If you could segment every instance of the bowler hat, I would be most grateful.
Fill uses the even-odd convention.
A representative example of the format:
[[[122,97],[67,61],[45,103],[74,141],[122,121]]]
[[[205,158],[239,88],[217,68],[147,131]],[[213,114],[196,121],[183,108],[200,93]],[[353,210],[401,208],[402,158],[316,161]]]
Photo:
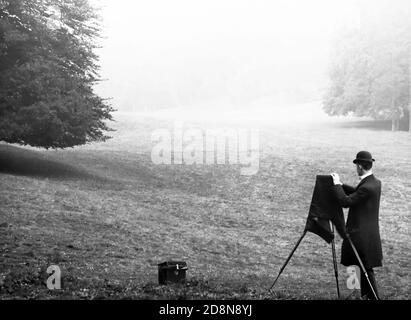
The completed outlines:
[[[353,164],[354,162],[355,164],[360,161],[370,162],[374,162],[375,160],[374,158],[373,160],[371,153],[367,151],[361,151],[357,154],[356,159],[353,160]]]

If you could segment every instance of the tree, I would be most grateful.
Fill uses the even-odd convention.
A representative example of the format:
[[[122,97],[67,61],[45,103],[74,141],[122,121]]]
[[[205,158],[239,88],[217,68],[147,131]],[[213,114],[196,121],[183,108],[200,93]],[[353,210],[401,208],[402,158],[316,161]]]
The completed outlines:
[[[0,0],[0,139],[10,143],[16,143],[48,148],[66,148],[94,141],[103,141],[109,138],[104,132],[110,130],[105,122],[112,119],[111,113],[113,109],[107,102],[94,93],[93,86],[99,80],[96,50],[100,31],[97,13],[87,0]]]
[[[329,72],[330,80],[330,85],[324,97],[324,110],[331,115],[346,115],[350,113],[359,116],[370,116],[376,119],[390,119],[392,123],[392,131],[398,130],[400,121],[410,117],[411,103],[411,44],[409,38],[411,30],[411,25],[408,20],[408,15],[395,11],[393,13],[384,15],[372,20],[367,20],[365,16],[361,28],[354,28],[338,35],[334,46],[333,57]]]

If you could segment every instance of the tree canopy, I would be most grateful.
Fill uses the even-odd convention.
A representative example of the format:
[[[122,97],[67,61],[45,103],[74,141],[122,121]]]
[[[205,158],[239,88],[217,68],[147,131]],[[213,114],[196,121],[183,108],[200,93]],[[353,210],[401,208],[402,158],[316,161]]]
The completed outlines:
[[[94,141],[105,141],[108,137],[105,132],[110,130],[105,122],[112,119],[111,114],[113,110],[106,100],[96,95],[93,90],[93,86],[99,79],[98,58],[95,51],[100,33],[99,18],[96,11],[87,0],[0,0],[0,139],[9,143],[16,143],[48,148],[62,148],[75,146]]]
[[[411,25],[407,11],[394,11],[379,15],[373,19],[368,19],[364,15],[361,25],[341,33],[336,37],[333,49],[332,60],[329,72],[330,85],[324,97],[324,110],[331,115],[346,115],[350,113],[359,116],[368,116],[378,119],[390,119],[393,123],[393,130],[397,130],[401,119],[407,119],[410,113],[411,65],[411,41],[409,37],[411,33]]]

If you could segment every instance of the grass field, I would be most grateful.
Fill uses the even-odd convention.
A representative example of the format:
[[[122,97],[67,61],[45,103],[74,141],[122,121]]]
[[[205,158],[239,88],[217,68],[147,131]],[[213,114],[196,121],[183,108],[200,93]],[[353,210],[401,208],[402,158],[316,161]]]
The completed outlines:
[[[66,150],[48,151],[0,143],[0,299],[25,298],[49,299],[54,298],[92,299],[105,298],[165,299],[336,299],[336,294],[330,246],[314,234],[308,234],[285,270],[272,294],[266,292],[303,230],[309,207],[316,175],[338,171],[344,182],[355,184],[357,180],[352,160],[358,150],[369,149],[377,160],[375,174],[384,182],[380,216],[380,226],[383,244],[384,266],[375,270],[382,299],[410,299],[411,150],[411,135],[405,132],[391,132],[381,123],[354,120],[310,121],[267,121],[260,129],[261,158],[259,172],[252,176],[240,176],[238,167],[226,165],[191,166],[154,165],[151,160],[151,131],[160,128],[171,128],[172,122],[165,120],[155,120],[118,113],[112,126],[117,130],[110,141]],[[171,258],[188,262],[187,285],[157,286],[157,264]],[[63,290],[48,291],[45,284],[47,267],[54,264],[62,269]],[[341,292],[345,298],[351,293],[346,287],[346,269],[339,264]],[[341,241],[337,239],[337,253],[339,257]]]

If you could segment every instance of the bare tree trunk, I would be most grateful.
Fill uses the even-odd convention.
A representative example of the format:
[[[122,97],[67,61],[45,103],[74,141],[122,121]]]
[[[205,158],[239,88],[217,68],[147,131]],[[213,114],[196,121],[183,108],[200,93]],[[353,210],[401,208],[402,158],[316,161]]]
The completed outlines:
[[[394,60],[392,51],[390,55],[391,79],[391,103],[390,108],[391,106],[392,131],[398,131],[399,127],[399,123],[398,118],[397,111],[395,107],[395,101],[394,78],[394,74],[393,70],[394,66]]]
[[[393,117],[392,122],[392,131],[395,132],[393,131],[398,131],[399,129],[399,119],[395,118],[395,120]]]
[[[409,129],[409,133],[411,133],[411,100],[410,103],[408,113],[408,117],[409,121],[408,123]]]
[[[409,93],[408,110],[408,117],[409,121],[408,125],[409,127],[409,132],[411,135],[411,42],[409,42],[409,64],[408,68],[409,74]]]
[[[395,103],[394,96],[392,93],[391,102],[391,108],[392,112],[391,115],[392,127],[392,131],[397,131],[399,130],[399,126],[400,116],[397,109],[395,107]]]

